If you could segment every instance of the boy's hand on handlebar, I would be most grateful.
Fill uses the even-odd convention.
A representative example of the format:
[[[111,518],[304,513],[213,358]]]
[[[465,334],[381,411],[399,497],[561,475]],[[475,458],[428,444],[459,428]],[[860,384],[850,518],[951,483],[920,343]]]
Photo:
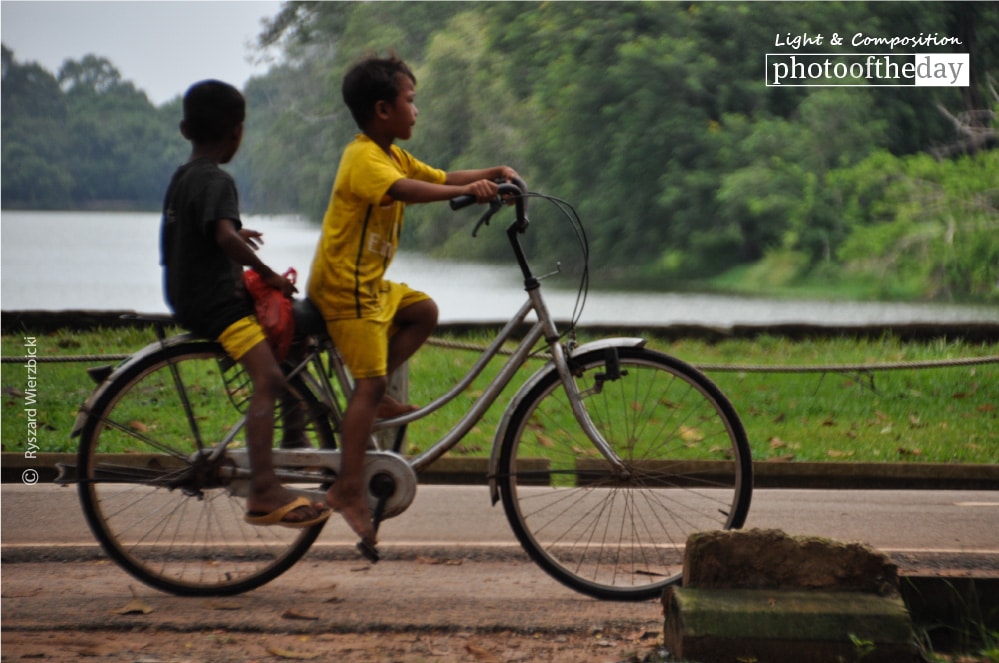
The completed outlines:
[[[478,203],[486,203],[496,198],[498,194],[498,187],[497,183],[487,179],[483,179],[471,183],[463,187],[462,195],[468,195],[474,197]]]
[[[499,191],[498,184],[502,182],[511,182],[519,177],[518,173],[513,169],[507,166],[500,166],[498,169],[499,176],[495,179],[481,179],[466,185],[463,195],[468,195],[474,197],[478,203],[486,203],[494,200],[497,196]]]
[[[500,178],[508,182],[512,182],[516,179],[520,179],[519,175],[514,169],[507,166],[499,166],[500,174]]]

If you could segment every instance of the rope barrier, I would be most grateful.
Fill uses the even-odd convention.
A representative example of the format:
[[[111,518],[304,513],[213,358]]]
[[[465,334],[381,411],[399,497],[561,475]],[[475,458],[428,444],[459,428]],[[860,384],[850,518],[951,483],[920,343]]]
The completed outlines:
[[[113,361],[121,361],[129,358],[132,354],[106,354],[104,355],[75,355],[53,356],[13,357],[0,357],[0,363],[18,363],[25,362],[32,358],[36,363],[91,363]]]
[[[906,361],[869,364],[838,364],[807,366],[781,366],[725,364],[694,364],[696,368],[704,371],[754,373],[860,373],[880,371],[926,369],[971,366],[995,363],[999,363],[999,355],[990,356],[941,360]],[[80,355],[20,357],[0,357],[0,363],[21,363],[31,359],[38,363],[93,363],[126,360],[131,354],[113,354],[97,355]],[[426,344],[447,349],[465,350],[481,353],[487,346],[472,343],[432,338]],[[512,354],[511,350],[500,349],[499,354],[507,355]]]
[[[999,355],[982,357],[945,360],[931,360],[866,364],[821,365],[811,366],[780,366],[725,364],[694,364],[696,368],[705,371],[754,373],[753,372],[788,373],[860,372],[955,367],[994,363],[999,363]],[[430,338],[426,344],[438,347],[483,352],[485,346],[464,342]],[[498,354],[512,354],[512,351],[502,350]]]

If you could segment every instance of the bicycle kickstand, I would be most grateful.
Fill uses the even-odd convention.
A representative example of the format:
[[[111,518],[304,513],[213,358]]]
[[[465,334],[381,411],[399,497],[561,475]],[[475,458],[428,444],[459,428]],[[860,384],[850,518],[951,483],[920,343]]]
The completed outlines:
[[[378,499],[372,520],[375,533],[377,535],[388,499],[394,494],[395,486],[391,480],[387,483],[379,481],[376,476],[371,487]],[[359,552],[373,564],[380,560],[380,554],[375,546],[361,540],[356,546]],[[393,447],[394,453],[399,453],[405,436],[406,426],[404,423],[397,431]]]

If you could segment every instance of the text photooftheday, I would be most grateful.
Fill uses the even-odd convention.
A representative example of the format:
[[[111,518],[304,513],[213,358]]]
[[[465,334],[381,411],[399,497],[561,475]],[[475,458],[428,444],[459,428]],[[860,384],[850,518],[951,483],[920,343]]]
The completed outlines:
[[[793,51],[766,53],[765,60],[767,86],[852,87],[895,87],[904,86],[927,87],[968,87],[970,78],[970,53],[938,52],[903,53],[894,49],[917,48],[960,47],[961,40],[934,33],[900,37],[876,37],[857,32],[848,42],[850,47],[875,47],[889,51],[873,53],[809,52],[802,49],[843,47],[847,39],[834,32],[827,41],[824,34],[793,34],[776,34],[774,43],[776,47]]]

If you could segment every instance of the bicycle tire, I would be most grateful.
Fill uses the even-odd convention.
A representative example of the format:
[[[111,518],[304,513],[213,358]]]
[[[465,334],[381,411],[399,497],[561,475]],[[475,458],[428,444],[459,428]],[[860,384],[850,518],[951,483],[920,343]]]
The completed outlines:
[[[624,478],[613,477],[610,467],[583,432],[572,412],[556,368],[552,367],[528,389],[516,405],[502,440],[497,475],[505,511],[514,532],[529,556],[555,579],[579,592],[599,599],[640,601],[660,596],[663,588],[682,579],[683,551],[687,536],[698,531],[741,528],[748,512],[752,489],[752,466],[746,433],[733,405],[703,373],[678,359],[643,348],[623,347],[585,352],[569,361],[589,417],[631,474]]]
[[[233,595],[259,587],[287,570],[308,551],[324,524],[302,529],[253,526],[244,522],[245,500],[234,493],[235,483],[219,470],[228,464],[224,458],[214,465],[203,462],[204,454],[198,452],[195,430],[200,431],[205,449],[211,449],[242,418],[231,399],[241,397],[246,383],[224,386],[224,377],[240,366],[227,358],[219,343],[191,340],[172,344],[122,365],[93,403],[82,429],[78,458],[79,495],[88,524],[106,553],[128,573],[150,586],[176,595],[195,596]],[[288,380],[288,404],[305,404],[305,433],[316,446],[333,446],[332,431],[316,399],[300,378]],[[173,367],[183,381],[193,417],[189,418],[173,378]]]

